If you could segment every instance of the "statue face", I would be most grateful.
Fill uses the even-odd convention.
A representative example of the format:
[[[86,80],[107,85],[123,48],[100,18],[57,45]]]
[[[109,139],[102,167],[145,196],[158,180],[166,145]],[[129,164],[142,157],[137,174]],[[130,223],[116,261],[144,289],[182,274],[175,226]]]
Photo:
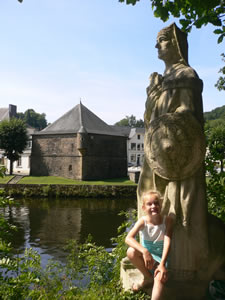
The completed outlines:
[[[167,35],[163,33],[162,33],[158,35],[155,47],[158,49],[158,58],[163,60],[165,61],[170,60],[172,54],[173,54],[174,48],[172,43],[172,39]]]

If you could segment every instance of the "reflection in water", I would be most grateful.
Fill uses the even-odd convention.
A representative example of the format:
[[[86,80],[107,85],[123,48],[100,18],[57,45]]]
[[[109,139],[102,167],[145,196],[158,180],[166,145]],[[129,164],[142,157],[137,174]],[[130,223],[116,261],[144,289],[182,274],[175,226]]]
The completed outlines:
[[[19,206],[11,206],[3,211],[11,223],[17,225],[18,230],[14,235],[12,241],[12,245],[21,252],[26,248],[31,247],[40,253],[42,258],[42,264],[45,265],[48,259],[51,258],[62,261],[65,259],[66,253],[63,249],[69,239],[75,239],[80,242],[84,242],[90,233],[97,245],[102,245],[107,248],[111,248],[111,238],[117,236],[117,229],[124,220],[124,216],[117,216],[121,210],[125,210],[136,207],[136,202],[133,200],[112,199],[114,200],[104,199],[82,199],[78,200],[72,199],[32,199],[30,200],[22,200]]]

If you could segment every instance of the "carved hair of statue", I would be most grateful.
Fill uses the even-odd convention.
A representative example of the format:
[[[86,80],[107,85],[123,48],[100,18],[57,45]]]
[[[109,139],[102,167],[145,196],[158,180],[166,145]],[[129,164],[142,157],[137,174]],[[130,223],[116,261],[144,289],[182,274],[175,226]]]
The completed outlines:
[[[180,58],[180,62],[188,66],[188,49],[187,34],[180,30],[175,23],[172,23],[172,24],[162,29],[158,34],[158,36],[159,36],[163,34],[167,36],[175,43]]]

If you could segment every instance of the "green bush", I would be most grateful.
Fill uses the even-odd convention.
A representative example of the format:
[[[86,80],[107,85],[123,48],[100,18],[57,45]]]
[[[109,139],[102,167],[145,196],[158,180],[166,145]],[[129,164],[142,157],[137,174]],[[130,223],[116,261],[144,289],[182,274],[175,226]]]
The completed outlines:
[[[206,170],[209,175],[209,176],[206,181],[207,189],[206,189],[208,204],[208,208],[209,212],[219,218],[225,223],[225,173],[224,171],[218,172],[215,168],[216,162],[217,162],[215,158],[212,154],[213,153],[208,152],[205,162],[206,162]]]
[[[128,226],[130,222],[125,222],[119,229],[120,233],[112,242],[118,244],[110,254],[104,247],[95,245],[90,236],[84,244],[79,244],[74,240],[70,241],[65,249],[69,252],[67,262],[64,264],[50,260],[44,270],[42,269],[40,255],[32,249],[26,249],[23,255],[13,255],[8,240],[11,230],[15,230],[15,227],[11,225],[5,220],[3,215],[0,215],[0,224],[1,228],[0,235],[0,299],[5,300],[32,299],[36,300],[49,299],[54,300],[63,299],[108,300],[120,300],[127,299],[131,300],[150,299],[146,295],[140,292],[136,294],[129,292],[124,292],[120,285],[120,261],[125,256],[126,248],[124,241],[125,233],[124,229]],[[8,206],[12,204],[13,199],[0,197],[0,207]]]

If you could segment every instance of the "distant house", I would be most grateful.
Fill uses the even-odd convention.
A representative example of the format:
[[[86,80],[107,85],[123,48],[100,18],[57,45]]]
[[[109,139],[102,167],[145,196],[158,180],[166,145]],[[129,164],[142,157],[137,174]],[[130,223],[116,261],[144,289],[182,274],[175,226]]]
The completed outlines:
[[[0,108],[0,122],[4,120],[9,120],[13,118],[14,117],[16,117],[17,113],[17,106],[11,104],[10,103],[8,108]]]
[[[144,159],[144,139],[145,129],[143,128],[137,128],[139,127],[134,128],[123,126],[112,126],[112,128],[113,128],[122,134],[127,137],[127,156],[128,166],[142,166]]]
[[[28,175],[30,174],[30,160],[32,144],[32,134],[36,132],[37,130],[32,127],[27,125],[27,132],[29,140],[28,141],[27,146],[24,151],[20,156],[18,160],[13,163],[13,173],[15,174]],[[0,108],[0,122],[4,120],[9,120],[17,117],[17,106],[15,105],[10,104],[8,108]],[[4,150],[0,149],[0,164],[5,166],[8,171],[10,167],[10,162],[4,155]]]
[[[34,134],[33,139],[31,161],[31,175],[41,176],[59,176],[81,180],[94,180],[110,178],[115,178],[127,176],[126,137],[114,129],[99,118],[81,103],[73,108],[53,123],[40,132]]]
[[[144,136],[145,132],[144,128],[131,128],[128,141],[128,162],[133,165],[138,166],[142,166],[144,159]]]

